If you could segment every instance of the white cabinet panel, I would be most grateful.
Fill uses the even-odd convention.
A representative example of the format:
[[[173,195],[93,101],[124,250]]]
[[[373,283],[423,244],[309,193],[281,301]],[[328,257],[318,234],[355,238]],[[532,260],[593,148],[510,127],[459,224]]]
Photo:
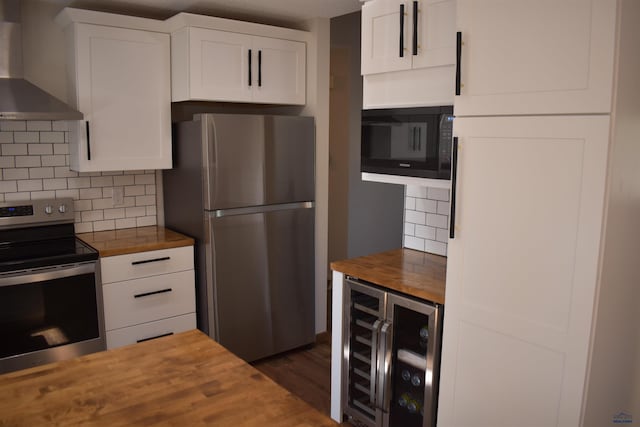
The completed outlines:
[[[196,328],[196,313],[190,313],[180,316],[172,317],[138,325],[107,331],[106,335],[107,349],[112,349],[159,337],[191,330]]]
[[[194,270],[149,277],[122,282],[111,283],[103,286],[103,292],[105,316],[105,330],[111,330],[192,312],[195,312],[195,299]]]
[[[97,171],[159,169],[171,167],[170,96],[170,47],[168,34],[132,29],[88,24],[76,23],[70,25],[68,32],[71,59],[69,64],[71,100],[84,115],[86,122],[72,122],[70,129],[71,168],[78,171]]]
[[[101,258],[102,283],[104,284],[121,281],[193,269],[193,245],[183,247],[142,252]]]
[[[456,2],[453,0],[422,0],[418,2],[418,25],[417,29],[418,37],[418,49],[417,54],[412,57],[412,68],[436,67],[446,65],[454,65],[456,60],[455,56],[456,52],[455,24],[456,20]],[[408,2],[411,8],[412,2]]]
[[[362,8],[361,49],[361,71],[363,75],[377,73],[410,69],[412,60],[408,46],[410,46],[410,20],[408,14],[408,2],[378,0],[374,0],[364,4]],[[400,26],[400,11],[402,6],[404,9],[405,15],[403,19],[404,23],[402,33]],[[404,48],[400,56],[400,40],[402,36]]]
[[[604,0],[548,0],[535,2],[520,0],[506,2],[498,0],[457,0],[457,25],[462,34],[461,81],[461,95],[455,98],[456,116],[523,114],[605,113],[611,111],[615,42],[616,2]]]
[[[442,360],[439,426],[483,425],[578,425],[587,364],[593,306],[595,297],[607,158],[609,116],[554,116],[550,117],[456,118],[453,132],[459,139],[455,229],[455,238],[449,241],[445,317]],[[483,375],[478,370],[492,370],[492,379],[483,391],[471,385]],[[479,400],[487,401],[487,408],[500,409],[500,421],[496,423],[495,413],[477,408]],[[526,390],[515,389],[514,368]],[[484,347],[499,347],[501,364],[494,360],[493,350]],[[480,340],[484,342],[471,356],[467,349]]]
[[[188,27],[172,33],[172,101],[197,100],[286,104],[298,104],[303,105],[306,101],[306,46],[304,42],[285,40],[206,28]]]

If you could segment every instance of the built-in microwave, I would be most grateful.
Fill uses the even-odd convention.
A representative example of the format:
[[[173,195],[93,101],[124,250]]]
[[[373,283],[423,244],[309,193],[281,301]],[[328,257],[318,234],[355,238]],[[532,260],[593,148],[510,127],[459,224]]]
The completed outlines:
[[[451,176],[451,153],[453,118],[453,106],[405,108],[362,110],[361,157],[361,171],[364,172],[449,180]]]

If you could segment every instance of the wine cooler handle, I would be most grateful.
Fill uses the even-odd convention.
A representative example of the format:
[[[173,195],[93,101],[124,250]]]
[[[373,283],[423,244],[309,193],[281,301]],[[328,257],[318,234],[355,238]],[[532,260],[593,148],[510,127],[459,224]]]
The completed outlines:
[[[391,323],[384,322],[380,334],[380,350],[378,360],[378,383],[377,406],[384,412],[388,412],[390,407],[391,393],[391,367],[392,327]]]
[[[374,323],[372,327],[371,366],[370,373],[370,403],[375,406],[376,402],[376,398],[375,394],[376,388],[376,376],[379,352],[378,351],[378,344],[381,325],[382,321],[378,319]]]

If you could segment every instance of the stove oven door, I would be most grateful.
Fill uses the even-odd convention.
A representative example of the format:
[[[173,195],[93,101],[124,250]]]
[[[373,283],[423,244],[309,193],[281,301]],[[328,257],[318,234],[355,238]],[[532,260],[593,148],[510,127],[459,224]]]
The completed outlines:
[[[0,373],[16,370],[103,350],[105,350],[101,285],[96,273],[96,261],[69,265],[56,266],[0,274]]]

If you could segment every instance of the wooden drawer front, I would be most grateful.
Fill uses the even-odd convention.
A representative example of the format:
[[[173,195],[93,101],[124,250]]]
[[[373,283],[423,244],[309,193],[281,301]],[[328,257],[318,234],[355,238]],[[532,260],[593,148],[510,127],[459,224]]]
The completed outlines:
[[[158,275],[168,273],[193,269],[193,245],[183,247],[143,252],[102,258],[101,263],[102,283],[105,284],[114,282]]]
[[[106,332],[107,349],[111,349],[171,334],[182,332],[196,328],[196,317],[195,312],[183,315],[174,317],[124,328],[114,330]]]
[[[107,284],[103,286],[105,321],[105,327],[107,331],[193,312],[195,312],[195,293],[194,270],[185,271],[158,276],[148,277],[129,281]]]

